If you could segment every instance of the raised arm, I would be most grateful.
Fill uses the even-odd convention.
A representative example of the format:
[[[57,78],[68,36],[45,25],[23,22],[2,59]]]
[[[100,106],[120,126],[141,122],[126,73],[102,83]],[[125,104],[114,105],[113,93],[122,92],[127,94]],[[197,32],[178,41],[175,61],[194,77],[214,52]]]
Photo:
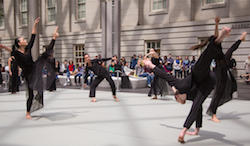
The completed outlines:
[[[33,46],[35,40],[36,32],[36,27],[39,21],[40,21],[40,17],[38,17],[35,21],[33,27],[30,41],[29,42],[27,47],[29,48],[27,49],[31,49]]]
[[[215,18],[215,32],[214,37],[218,37],[219,33],[218,29],[218,25],[220,21],[221,18],[218,16]]]
[[[53,36],[51,42],[47,48],[45,49],[48,50],[53,50],[54,44],[55,44],[55,40],[56,40],[58,36],[59,38],[58,27],[59,26],[57,26],[53,34]]]
[[[40,20],[40,17],[38,17],[35,21],[33,26],[32,33],[32,34],[36,34],[36,27]]]

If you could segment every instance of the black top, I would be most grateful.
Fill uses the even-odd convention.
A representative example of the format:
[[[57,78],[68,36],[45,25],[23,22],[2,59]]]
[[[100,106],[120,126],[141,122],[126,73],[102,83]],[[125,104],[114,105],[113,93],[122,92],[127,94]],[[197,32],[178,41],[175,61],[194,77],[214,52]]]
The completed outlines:
[[[30,88],[36,90],[41,94],[43,93],[43,87],[42,74],[42,70],[46,64],[47,71],[50,75],[51,78],[54,78],[55,75],[54,70],[50,63],[49,63],[48,59],[53,51],[53,49],[55,41],[56,40],[52,39],[51,42],[44,53],[40,56],[36,62],[34,62],[32,57],[31,54],[31,50],[33,46],[36,34],[32,34],[31,38],[28,44],[25,48],[25,52],[23,53],[19,51],[14,48],[13,49],[11,53],[15,58],[17,62],[18,66],[19,66],[22,68],[24,76]],[[49,86],[50,86],[50,84],[46,84]]]
[[[37,35],[33,34],[32,33],[31,38],[28,44],[25,48],[25,52],[23,53],[17,50],[16,49],[11,52],[17,61],[18,65],[22,68],[24,75],[28,76],[31,73],[33,64],[34,64],[31,54],[31,50],[33,46],[35,38],[35,36]]]
[[[102,59],[95,59],[91,60],[92,66],[91,66],[87,63],[85,70],[85,78],[84,83],[87,83],[87,79],[89,70],[92,70],[93,71],[95,75],[100,76],[104,75],[105,74],[109,72],[98,63],[99,62],[106,61],[112,59],[110,58],[104,58]]]

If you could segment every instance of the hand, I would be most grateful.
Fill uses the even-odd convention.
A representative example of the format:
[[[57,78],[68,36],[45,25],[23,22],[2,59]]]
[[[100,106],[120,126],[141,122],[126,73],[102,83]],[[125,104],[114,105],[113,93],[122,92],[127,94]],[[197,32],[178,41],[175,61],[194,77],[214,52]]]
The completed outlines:
[[[218,16],[215,18],[215,23],[218,24],[219,23],[221,18]]]
[[[112,60],[117,60],[117,58],[116,57],[112,57]]]
[[[41,17],[39,17],[35,20],[34,24],[35,26],[38,22],[39,24],[40,18]]]
[[[83,84],[84,88],[86,88],[86,83]]]
[[[0,43],[0,48],[3,49],[5,48],[5,45],[1,44]]]
[[[10,70],[9,75],[12,76],[12,72]]]
[[[54,34],[53,32],[53,37],[51,37],[55,40],[58,36],[59,37],[58,29],[58,25],[55,29]]]

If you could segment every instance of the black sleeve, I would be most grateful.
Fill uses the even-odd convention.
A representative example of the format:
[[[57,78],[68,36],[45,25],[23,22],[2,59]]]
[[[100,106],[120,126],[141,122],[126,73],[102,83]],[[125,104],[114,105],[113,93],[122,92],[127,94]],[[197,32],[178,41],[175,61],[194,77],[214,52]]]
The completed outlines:
[[[107,61],[112,59],[110,58],[104,58],[99,61]]]
[[[49,45],[46,49],[47,50],[53,50],[54,44],[55,44],[55,40],[53,39],[52,39]]]
[[[88,73],[89,69],[87,65],[86,66],[85,70],[84,83],[87,83]]]
[[[31,49],[33,46],[35,40],[36,34],[32,34],[31,37],[30,41],[29,42],[27,47],[26,48],[31,50]]]

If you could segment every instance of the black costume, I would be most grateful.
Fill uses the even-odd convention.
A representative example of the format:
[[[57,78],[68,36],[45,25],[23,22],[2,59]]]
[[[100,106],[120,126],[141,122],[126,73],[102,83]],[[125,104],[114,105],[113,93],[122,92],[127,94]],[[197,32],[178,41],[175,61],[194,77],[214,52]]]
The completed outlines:
[[[167,95],[168,91],[166,81],[161,79],[158,75],[155,74],[154,77],[150,90],[148,94],[148,96],[151,96],[153,90],[153,92],[156,97],[158,93],[158,88],[159,90],[159,94],[160,92],[161,96],[163,96]],[[151,62],[163,71],[165,71],[161,64],[160,63],[160,58],[157,59],[157,58],[152,57],[151,60]]]
[[[12,61],[11,60],[11,65],[10,69],[12,73],[12,76],[9,76],[9,92],[10,92],[14,93],[19,91],[19,87],[18,72],[18,67],[16,59],[15,59],[11,57]]]
[[[31,38],[28,44],[25,48],[25,52],[23,53],[15,49],[14,45],[13,47],[12,54],[15,58],[17,61],[19,67],[21,67],[27,84],[27,91],[28,95],[27,100],[27,112],[32,112],[39,109],[43,107],[43,94],[44,86],[43,88],[42,70],[46,64],[46,66],[47,72],[51,75],[49,76],[50,80],[46,80],[48,81],[47,85],[50,85],[54,78],[55,78],[55,74],[53,69],[48,62],[47,58],[48,59],[53,51],[53,48],[55,41],[53,38],[50,44],[47,48],[45,52],[40,56],[36,62],[33,62],[33,60],[31,54],[31,50],[33,46],[36,34],[32,34]],[[32,92],[34,91],[33,90],[38,92],[38,94]],[[35,97],[34,99],[34,94],[36,94]]]
[[[50,85],[50,82],[48,80],[50,80],[50,78],[47,78],[47,83],[48,85],[45,86],[50,87],[46,90],[52,91],[56,90],[56,79],[55,77]],[[54,69],[55,73],[58,71],[55,67],[55,58],[51,58],[53,59],[48,59],[48,61],[53,69]],[[48,74],[47,74],[48,76],[50,75]]]
[[[207,114],[211,116],[216,113],[218,106],[219,106],[231,100],[233,92],[237,91],[237,85],[236,81],[231,73],[229,69],[230,64],[230,60],[233,52],[238,48],[241,42],[241,40],[239,40],[235,42],[227,52],[225,55],[221,52],[217,55],[215,59],[216,61],[216,66],[215,70],[216,78],[216,85],[214,94],[209,107],[207,111]]]
[[[205,51],[202,54],[198,60],[192,71],[186,78],[182,79],[178,79],[162,71],[157,67],[153,69],[154,72],[169,83],[170,86],[174,86],[178,89],[180,94],[182,94],[186,93],[187,95],[187,100],[192,100],[193,102],[190,112],[184,124],[184,127],[188,128],[188,130],[195,120],[196,122],[196,127],[202,127],[202,104],[214,87],[216,80],[215,74],[211,71],[210,72],[210,67],[211,61],[215,58],[217,54],[221,52],[221,45],[218,45],[214,43],[215,38],[213,37],[212,36],[212,40]]]
[[[95,97],[95,94],[96,88],[101,81],[105,78],[106,78],[106,79],[109,83],[111,87],[112,91],[112,94],[115,95],[116,95],[116,88],[114,82],[109,74],[110,73],[97,62],[104,61],[106,61],[112,59],[110,58],[105,58],[103,59],[97,59],[91,60],[91,65],[87,63],[85,71],[85,78],[84,83],[87,83],[88,74],[89,70],[92,70],[97,77],[91,82],[90,87],[90,93],[89,97]]]

